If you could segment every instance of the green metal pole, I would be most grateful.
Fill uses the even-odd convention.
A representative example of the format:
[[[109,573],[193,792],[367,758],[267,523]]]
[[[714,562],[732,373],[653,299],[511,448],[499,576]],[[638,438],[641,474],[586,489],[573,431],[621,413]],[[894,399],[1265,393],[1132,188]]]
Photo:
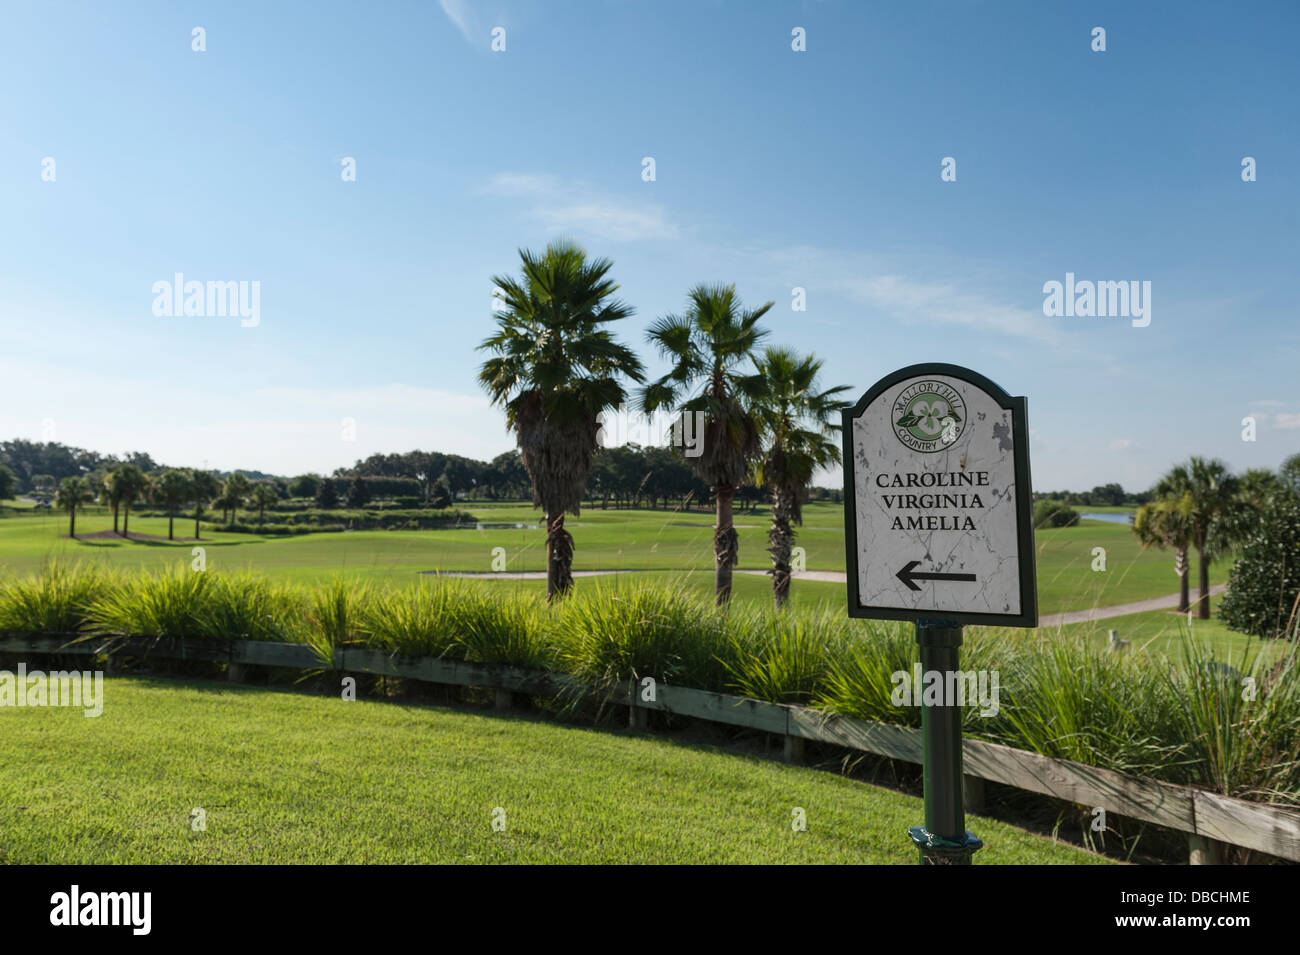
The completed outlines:
[[[947,674],[958,669],[959,648],[962,642],[961,625],[941,620],[920,620],[916,625],[923,684],[913,688],[914,698],[920,700],[930,672],[937,672],[943,679],[940,705],[922,705],[923,768],[925,825],[912,827],[908,833],[918,849],[921,865],[970,865],[974,851],[982,847],[982,841],[965,828],[963,790],[961,722],[962,711],[945,691],[953,685]]]

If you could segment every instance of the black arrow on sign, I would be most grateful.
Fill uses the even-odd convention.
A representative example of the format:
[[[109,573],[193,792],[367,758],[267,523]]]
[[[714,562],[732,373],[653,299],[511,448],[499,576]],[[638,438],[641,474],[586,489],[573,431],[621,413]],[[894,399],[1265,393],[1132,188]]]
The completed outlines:
[[[908,562],[895,576],[913,591],[919,591],[920,587],[913,581],[920,580],[975,581],[977,575],[971,574],[937,573],[913,572],[920,563],[919,559]]]

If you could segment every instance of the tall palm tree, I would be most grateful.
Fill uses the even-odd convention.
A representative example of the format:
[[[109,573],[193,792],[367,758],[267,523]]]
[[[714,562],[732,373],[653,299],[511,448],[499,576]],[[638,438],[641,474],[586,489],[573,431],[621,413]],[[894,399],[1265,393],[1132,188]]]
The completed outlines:
[[[642,363],[603,326],[631,316],[634,309],[613,297],[619,287],[607,277],[613,262],[603,258],[589,261],[581,247],[566,241],[555,241],[541,255],[521,249],[522,277],[495,277],[491,280],[502,292],[503,307],[496,314],[499,328],[478,347],[494,354],[482,364],[478,378],[494,403],[505,408],[507,427],[515,432],[523,463],[532,483],[534,506],[544,507],[547,524],[547,584],[548,600],[572,588],[573,537],[564,529],[565,512],[577,515],[598,442],[598,416],[626,401],[622,378],[643,381]]]
[[[744,309],[733,285],[697,286],[689,292],[686,314],[664,316],[651,326],[647,338],[672,365],[669,372],[643,389],[640,402],[647,415],[666,407],[683,414],[704,413],[701,453],[686,458],[694,473],[711,484],[715,502],[714,554],[716,603],[721,605],[730,600],[733,568],[738,560],[738,536],[732,522],[734,490],[747,479],[751,464],[761,453],[758,428],[737,392],[740,365],[750,359],[755,348],[768,333],[756,323],[773,305],[772,301],[752,310]]]
[[[791,576],[791,552],[796,538],[791,524],[801,524],[803,495],[816,470],[840,463],[839,412],[850,404],[837,396],[850,389],[845,385],[818,392],[818,378],[823,362],[812,355],[800,356],[788,348],[770,347],[754,361],[756,373],[739,381],[739,389],[748,402],[766,449],[754,468],[757,486],[769,488],[773,506],[768,549],[773,562],[772,579],[775,608],[780,610],[788,600]]]
[[[224,483],[224,492],[232,512],[232,519],[237,519],[237,508],[244,505],[252,492],[252,484],[246,476],[238,472],[232,472],[226,479]]]
[[[113,481],[123,509],[123,523],[122,536],[129,538],[129,514],[131,506],[137,498],[143,494],[148,485],[148,480],[144,473],[136,466],[131,464],[124,464],[113,472]]]
[[[220,482],[212,472],[197,469],[191,472],[191,488],[195,506],[194,514],[195,526],[194,540],[200,540],[200,520],[205,506],[214,502],[221,494]]]
[[[1233,528],[1238,524],[1233,518],[1240,503],[1238,480],[1230,472],[1227,464],[1220,460],[1192,456],[1187,463],[1176,466],[1156,485],[1156,493],[1160,497],[1190,495],[1191,544],[1198,552],[1198,588],[1197,613],[1200,620],[1210,619],[1209,564],[1230,546]]]
[[[175,511],[189,500],[192,492],[190,472],[179,469],[167,469],[157,479],[154,486],[155,501],[165,507],[169,521],[168,540],[174,540],[174,525]]]
[[[259,523],[263,523],[266,508],[276,503],[279,497],[273,486],[265,482],[261,482],[254,485],[250,497],[250,503],[259,510]]]
[[[1137,508],[1132,526],[1132,530],[1144,547],[1154,546],[1160,549],[1171,548],[1175,553],[1175,569],[1180,581],[1178,612],[1185,613],[1189,608],[1189,581],[1187,556],[1192,538],[1192,501],[1189,493],[1176,497],[1172,496],[1160,497]]]
[[[113,519],[113,533],[117,535],[119,527],[119,509],[121,502],[121,495],[120,490],[115,480],[115,472],[108,472],[103,479],[103,487],[101,500],[111,508]]]
[[[94,498],[93,492],[83,479],[77,476],[71,476],[63,479],[57,489],[56,496],[56,506],[69,512],[70,524],[69,536],[75,539],[75,517],[77,509]]]

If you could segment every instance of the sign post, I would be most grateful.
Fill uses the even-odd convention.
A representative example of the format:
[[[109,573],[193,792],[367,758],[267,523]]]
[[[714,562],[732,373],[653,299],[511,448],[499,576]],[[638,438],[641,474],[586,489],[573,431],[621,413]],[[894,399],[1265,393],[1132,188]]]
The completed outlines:
[[[922,708],[925,823],[909,830],[923,864],[969,864],[981,841],[966,829],[962,790],[961,723],[966,689],[979,679],[957,669],[964,623],[1032,627],[1038,624],[1025,398],[1011,396],[982,375],[956,365],[934,363],[909,366],[882,378],[843,414],[846,544],[849,616],[914,621],[919,652],[918,683],[907,696]]]

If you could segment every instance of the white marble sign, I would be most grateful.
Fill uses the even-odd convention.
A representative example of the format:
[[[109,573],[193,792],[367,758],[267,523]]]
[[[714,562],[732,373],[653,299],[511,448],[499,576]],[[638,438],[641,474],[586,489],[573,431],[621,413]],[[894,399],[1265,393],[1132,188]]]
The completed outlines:
[[[846,532],[850,614],[857,616],[1034,625],[1037,621],[1024,398],[1012,398],[983,376],[957,366],[930,364],[904,369],[880,381],[845,416]]]

